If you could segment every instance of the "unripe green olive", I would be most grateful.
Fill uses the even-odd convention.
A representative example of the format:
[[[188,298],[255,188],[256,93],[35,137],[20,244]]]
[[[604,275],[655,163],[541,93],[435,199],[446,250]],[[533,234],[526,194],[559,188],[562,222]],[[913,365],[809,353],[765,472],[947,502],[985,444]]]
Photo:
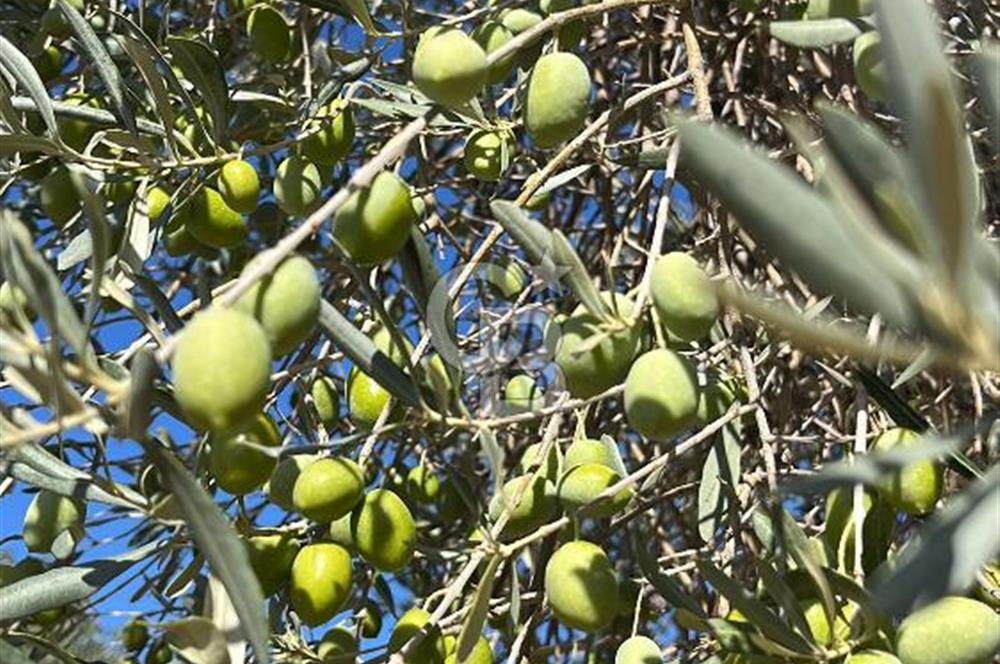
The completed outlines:
[[[896,640],[896,654],[904,664],[979,664],[991,661],[1000,648],[1000,617],[985,604],[963,597],[945,597],[916,611],[903,620],[897,631]]]
[[[162,239],[164,248],[170,256],[176,257],[188,255],[193,253],[200,256],[207,256],[214,252],[211,248],[201,243],[188,231],[185,221],[185,213],[180,211],[172,217],[163,229]]]
[[[587,23],[581,19],[576,19],[567,22],[559,27],[556,33],[560,50],[565,51],[570,51],[576,48],[587,33]],[[578,0],[540,0],[539,9],[548,16],[553,14],[575,8],[583,4]],[[595,0],[587,0],[586,4],[590,4]]]
[[[542,408],[544,404],[544,391],[530,375],[520,374],[510,378],[504,389],[504,403],[509,410],[514,413],[530,412]]]
[[[230,309],[213,308],[195,316],[180,338],[173,360],[174,387],[175,397],[190,425],[198,430],[211,430],[218,433],[236,431],[249,424],[262,408],[270,380],[271,350],[266,334],[256,320],[241,312]]]
[[[354,367],[349,374],[347,385],[347,392],[349,416],[356,426],[365,431],[371,431],[379,416],[391,397],[390,393],[373,378]]]
[[[454,479],[447,479],[442,485],[440,497],[438,505],[440,519],[446,523],[451,523],[459,521],[468,516],[473,508],[470,508],[457,485],[462,480]],[[471,492],[466,491],[467,495]]]
[[[572,513],[591,502],[602,492],[622,479],[618,473],[606,465],[594,463],[585,463],[568,470],[561,479],[558,488],[558,497],[561,505],[567,513]],[[584,515],[595,518],[602,518],[611,516],[623,509],[632,497],[633,491],[627,488],[618,492],[614,497],[586,510]]]
[[[566,52],[557,52],[540,57],[532,70],[528,85],[525,105],[524,118],[527,131],[537,146],[543,148],[552,147],[573,137],[583,128],[589,112],[591,92],[591,78],[586,66],[577,56]]]
[[[41,52],[40,57],[36,59],[33,63],[39,75],[43,82],[47,82],[56,77],[61,73],[63,66],[63,56],[60,50],[55,46],[48,46]]]
[[[542,463],[542,468],[540,476],[545,478],[555,483],[559,480],[562,464],[562,455],[558,445],[553,444],[550,448],[547,456]],[[542,449],[543,443],[533,443],[527,447],[522,455],[518,465],[519,471],[525,475],[531,473],[539,463],[539,455]]]
[[[106,181],[102,191],[105,198],[115,204],[119,204],[133,199],[137,185],[134,179],[117,179],[112,181]]]
[[[74,117],[65,116],[59,118],[57,122],[60,138],[69,146],[78,152],[83,152],[98,130],[97,126],[85,120]],[[91,108],[101,107],[96,99],[82,94],[75,93],[66,96],[62,101],[67,104],[77,106],[85,106]]]
[[[273,185],[275,199],[279,207],[288,214],[292,216],[305,216],[315,207],[322,189],[322,183],[320,173],[316,166],[306,158],[298,156],[290,156],[283,160],[277,169]]]
[[[487,83],[488,71],[486,54],[478,43],[459,29],[431,29],[423,34],[414,54],[412,73],[414,82],[420,91],[432,100],[443,105],[454,107],[462,105],[477,95]]]
[[[220,194],[228,206],[239,213],[247,214],[251,213],[256,209],[260,186],[257,170],[248,162],[241,160],[231,160],[224,164],[217,177],[217,183]]]
[[[648,637],[640,635],[635,635],[622,642],[616,652],[615,659],[615,664],[662,664],[662,656],[661,651],[657,643]]]
[[[869,31],[861,34],[855,39],[852,50],[855,79],[862,91],[873,100],[879,100],[884,99],[888,83],[886,67],[882,56],[881,43],[879,32]]]
[[[368,493],[361,504],[353,512],[351,524],[352,537],[359,553],[367,562],[380,571],[392,572],[400,570],[409,563],[413,555],[416,541],[416,528],[412,515],[403,500],[393,492],[386,489],[377,489]]]
[[[704,426],[723,416],[736,399],[736,394],[733,388],[729,383],[722,381],[713,381],[700,391],[696,415],[698,423]]]
[[[624,402],[626,418],[630,426],[642,435],[652,440],[665,441],[681,433],[695,421],[699,396],[699,392],[695,372],[687,360],[670,350],[657,349],[640,356],[631,367],[625,382]]]
[[[320,659],[325,664],[343,664],[356,662],[359,651],[358,643],[352,632],[343,627],[334,627],[324,635],[316,649]]]
[[[315,269],[308,259],[298,254],[291,254],[282,260],[272,273],[257,281],[240,297],[233,307],[255,317],[267,333],[274,357],[280,357],[293,351],[313,332],[319,317],[321,294],[319,278]],[[250,261],[243,272],[255,269],[257,265],[256,261]]]
[[[591,633],[599,631],[611,624],[617,613],[618,581],[610,561],[602,549],[593,543],[577,540],[565,543],[551,555],[546,567],[544,583],[546,596],[556,618],[567,627]]]
[[[124,626],[121,632],[121,642],[126,651],[133,652],[139,651],[147,644],[149,637],[148,628],[144,622],[139,620],[133,620]]]
[[[844,660],[844,664],[901,664],[900,660],[894,655],[880,650],[865,650],[849,654],[847,658]]]
[[[827,495],[825,506],[826,520],[823,538],[831,553],[832,566],[849,572],[853,570],[855,552],[855,527],[853,497],[853,491],[837,487]],[[863,569],[867,572],[871,572],[884,560],[890,545],[895,516],[894,511],[881,499],[867,491],[863,494],[862,509],[864,516],[862,542]]]
[[[516,36],[540,23],[543,19],[539,14],[522,8],[515,8],[503,12],[500,18],[503,25],[511,32],[512,36]],[[537,40],[531,44],[519,50],[515,56],[515,61],[520,68],[527,69],[531,67],[541,54],[541,42]]]
[[[573,441],[565,452],[564,473],[569,471],[577,466],[585,464],[601,464],[613,469],[615,461],[604,443],[600,440],[580,438]]]
[[[270,478],[263,488],[270,501],[285,511],[294,511],[293,494],[295,482],[303,469],[319,458],[314,455],[295,455],[281,460],[272,473]]]
[[[620,383],[625,377],[638,349],[641,335],[639,326],[635,325],[608,333],[602,325],[602,321],[587,310],[583,305],[579,305],[561,325],[561,332],[554,359],[564,377],[567,389],[572,396],[579,398],[593,397]],[[633,303],[623,295],[615,294],[614,299],[619,316],[627,319],[632,313]],[[594,345],[593,340],[594,335],[602,335],[601,341]],[[605,293],[601,295],[606,302],[611,302],[611,295]]]
[[[433,470],[424,464],[413,467],[408,473],[406,480],[406,495],[417,502],[427,504],[434,503],[438,498],[440,491],[440,482]]]
[[[943,479],[941,466],[933,459],[924,459],[910,464],[892,474],[882,491],[888,501],[898,510],[917,516],[929,514],[941,497],[943,489]],[[902,428],[893,428],[882,433],[872,448],[880,453],[895,449],[904,449],[920,445],[918,433]]]
[[[157,222],[169,204],[171,199],[170,194],[164,189],[160,187],[152,187],[146,191],[146,209],[148,218],[150,222]]]
[[[353,537],[351,533],[351,525],[352,513],[348,513],[330,522],[328,530],[329,539],[333,542],[345,547],[349,550],[353,550],[356,548],[354,544]]]
[[[404,245],[417,218],[413,205],[409,186],[392,172],[384,171],[376,175],[369,187],[353,192],[335,215],[333,235],[351,259],[363,267],[381,264],[396,256]]]
[[[539,475],[524,491],[518,504],[511,512],[503,531],[504,538],[514,539],[525,535],[554,519],[558,513],[558,503],[555,487],[552,482]],[[500,494],[492,498],[490,505],[490,515],[493,520],[497,520],[509,505],[513,504],[515,498],[525,484],[531,480],[531,475],[524,475],[514,478],[505,483]]]
[[[512,260],[499,259],[484,266],[485,270],[484,274],[489,284],[493,286],[504,299],[511,300],[517,297],[524,289],[526,285],[526,276],[524,271],[518,263]]]
[[[363,474],[359,466],[352,460],[340,457],[320,458],[302,470],[295,483],[293,491],[293,503],[296,511],[319,523],[329,523],[349,513],[361,501],[364,485]]]
[[[197,241],[210,247],[221,248],[231,247],[245,240],[248,231],[241,215],[227,205],[219,192],[209,186],[202,186],[186,203],[179,214],[187,230]]]
[[[416,634],[423,631],[431,615],[426,611],[415,606],[404,613],[393,628],[388,644],[388,648],[391,653],[398,652]],[[406,659],[407,664],[441,664],[446,656],[446,648],[444,639],[438,626],[434,625],[427,630],[417,648],[411,649]]]
[[[854,18],[870,14],[875,10],[873,0],[809,0],[806,12],[806,18],[810,20],[833,18]]]
[[[381,632],[382,626],[382,616],[377,605],[372,600],[366,600],[362,621],[362,635],[366,638],[375,638]]]
[[[69,171],[65,166],[59,166],[41,180],[40,185],[40,204],[44,212],[57,227],[64,227],[81,209],[81,202]]]
[[[22,312],[30,319],[34,317],[34,313],[29,305],[27,296],[21,288],[8,281],[4,281],[0,286],[0,314],[12,319],[16,318],[18,310]]]
[[[66,531],[70,531],[73,535],[74,542],[78,540],[81,533],[86,512],[85,504],[76,499],[64,496],[45,490],[40,490],[30,503],[24,518],[22,537],[29,552],[48,553],[59,536]]]
[[[502,47],[514,37],[511,32],[502,22],[490,20],[483,23],[474,30],[472,36],[488,56]],[[487,80],[489,84],[496,84],[502,82],[510,75],[514,63],[515,53],[511,53],[489,67]]]
[[[336,385],[332,378],[325,376],[318,376],[313,382],[310,389],[310,393],[317,416],[324,426],[329,427],[337,422],[340,416],[340,400]]]
[[[465,144],[463,152],[464,165],[469,174],[482,181],[495,181],[500,179],[507,168],[513,156],[514,145],[505,131],[495,131],[477,130],[471,134]]]
[[[299,551],[299,544],[291,535],[285,533],[254,536],[244,541],[251,567],[260,584],[263,593],[265,597],[273,595],[286,585],[289,580],[293,563]]]
[[[320,543],[304,546],[297,554],[292,565],[289,595],[291,606],[306,625],[314,626],[327,622],[342,609],[350,595],[352,580],[352,570],[350,556],[347,550],[337,544],[327,543]]]
[[[672,252],[658,258],[653,268],[650,286],[650,293],[660,319],[670,334],[683,341],[696,341],[706,336],[718,317],[718,301],[708,277],[694,259],[684,252]]]
[[[251,49],[262,58],[274,62],[279,62],[287,58],[291,45],[291,31],[282,14],[276,8],[261,2],[249,14],[247,20],[247,30]]]
[[[306,124],[304,130],[314,130],[318,126],[320,128],[301,142],[300,149],[303,155],[315,164],[331,166],[344,159],[350,152],[355,136],[355,127],[351,107],[341,100],[335,100],[328,105],[322,108],[314,120]]]
[[[476,642],[468,656],[463,660],[464,664],[491,664],[494,660],[492,650],[489,643],[482,635]],[[457,656],[457,652],[450,652],[444,660],[444,664],[458,664]]]
[[[276,423],[271,417],[261,412],[246,429],[237,433],[211,434],[208,439],[211,447],[209,458],[211,472],[219,486],[230,494],[239,495],[250,493],[261,487],[268,479],[277,464],[275,457],[269,455],[256,447],[278,447],[281,443],[281,436]]]

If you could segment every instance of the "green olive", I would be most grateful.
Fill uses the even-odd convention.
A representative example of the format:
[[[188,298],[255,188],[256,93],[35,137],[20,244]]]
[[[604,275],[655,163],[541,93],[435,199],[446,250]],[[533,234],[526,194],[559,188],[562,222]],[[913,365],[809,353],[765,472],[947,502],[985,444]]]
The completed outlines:
[[[73,537],[73,541],[77,542],[81,536],[86,510],[85,504],[79,500],[61,495],[45,490],[40,490],[30,503],[24,518],[22,537],[29,552],[48,553],[56,541],[64,532],[69,531]]]
[[[883,651],[875,650],[866,650],[852,653],[844,660],[844,664],[901,664],[900,660],[894,655]]]
[[[963,597],[945,597],[916,611],[905,618],[898,628],[896,638],[896,654],[904,664],[978,664],[991,661],[1000,648],[1000,616],[985,604]]]
[[[276,447],[281,445],[281,436],[276,423],[271,417],[261,412],[246,429],[237,433],[213,434],[209,436],[210,450],[209,459],[211,472],[220,487],[229,493],[235,495],[243,495],[254,491],[262,486],[268,479],[277,465],[276,458],[257,448],[260,447]]]
[[[478,26],[472,33],[473,38],[488,56],[502,47],[513,38],[512,31],[501,22],[490,20]],[[489,67],[488,72],[488,84],[495,84],[503,82],[510,74],[512,70],[516,54],[511,53]]]
[[[295,482],[293,493],[293,503],[296,511],[314,521],[321,523],[329,523],[349,513],[361,500],[364,487],[364,478],[360,467],[352,460],[340,457],[328,457],[317,460],[302,470]]]
[[[360,429],[368,431],[372,429],[384,407],[388,404],[391,394],[373,378],[354,367],[349,374],[347,386],[348,409],[350,418]],[[390,413],[390,420],[394,416]]]
[[[292,565],[289,592],[289,599],[292,607],[303,622],[310,626],[320,625],[328,621],[342,609],[350,595],[352,583],[352,569],[350,555],[347,550],[337,544],[327,543],[306,545],[297,554]]]
[[[291,31],[282,13],[273,7],[265,3],[260,3],[253,8],[247,19],[247,30],[251,49],[261,57],[272,62],[279,62],[287,58],[291,45]]]
[[[322,108],[315,119],[305,125],[304,131],[315,131],[302,141],[300,148],[303,155],[315,164],[331,166],[344,159],[350,152],[355,137],[355,129],[351,107],[341,100],[335,100],[328,105]]]
[[[150,222],[157,222],[171,201],[171,195],[164,189],[160,187],[152,187],[146,191],[146,205],[147,215]]]
[[[219,192],[209,186],[203,186],[190,198],[178,213],[186,229],[197,241],[210,247],[221,248],[232,247],[244,241],[248,232],[247,227],[239,213],[228,206]]]
[[[463,661],[464,664],[491,664],[494,660],[492,650],[489,643],[484,637],[480,636],[474,645],[471,651]],[[458,664],[457,656],[457,652],[450,652],[444,660],[444,664]]]
[[[59,166],[41,180],[40,185],[40,204],[44,212],[57,227],[64,227],[81,209],[81,202],[69,171],[65,166]]]
[[[278,205],[283,211],[292,216],[304,216],[311,212],[317,204],[322,188],[322,183],[319,170],[312,162],[302,156],[290,156],[282,161],[277,169],[273,185],[275,199]]]
[[[314,455],[295,455],[281,460],[277,465],[263,489],[270,501],[285,511],[294,511],[293,492],[295,483],[303,469],[319,458]]]
[[[662,664],[663,659],[660,648],[657,643],[648,637],[640,635],[635,635],[622,642],[616,652],[615,659],[615,664]]]
[[[477,95],[487,83],[489,73],[486,54],[478,43],[459,29],[432,29],[422,35],[414,54],[412,73],[414,82],[419,90],[432,100],[443,105],[454,107],[460,106]]]
[[[617,614],[618,581],[610,561],[602,549],[593,543],[577,540],[565,543],[552,554],[546,566],[544,583],[546,596],[556,618],[568,627],[591,633],[599,631],[611,624]]]
[[[340,416],[340,400],[336,385],[332,378],[320,375],[314,380],[310,389],[311,398],[319,421],[328,428],[336,423]]]
[[[579,438],[573,441],[565,452],[564,472],[567,472],[577,466],[591,463],[604,465],[614,469],[615,461],[606,445],[600,440]]]
[[[229,207],[238,212],[244,214],[252,213],[257,207],[257,201],[260,189],[260,183],[256,169],[248,162],[241,160],[232,160],[225,163],[220,170],[217,180],[218,189],[223,199]]]
[[[637,359],[630,370],[625,383],[624,404],[626,418],[630,426],[642,435],[652,440],[666,441],[681,433],[693,423],[696,417],[699,395],[696,375],[692,367],[684,358],[670,350],[658,349],[646,353]]]
[[[561,479],[558,488],[559,502],[567,513],[572,513],[591,502],[602,492],[622,479],[618,473],[606,465],[594,463],[585,463],[568,470]],[[618,492],[614,497],[586,510],[584,515],[595,518],[610,517],[624,508],[633,495],[633,491],[627,488]]]
[[[359,645],[353,633],[344,627],[335,627],[327,632],[321,640],[316,649],[320,659],[325,664],[344,664],[356,662],[359,651]]]
[[[602,325],[602,321],[580,304],[561,325],[561,332],[554,359],[565,380],[566,387],[572,396],[579,398],[590,398],[620,383],[626,376],[640,344],[640,328],[636,325],[617,330],[610,331]],[[614,299],[618,314],[627,319],[632,313],[633,303],[623,295],[615,294]],[[605,293],[601,295],[607,303],[611,301],[611,294]],[[595,344],[593,338],[601,334],[601,341]]]
[[[283,533],[277,534],[254,536],[244,541],[251,567],[260,583],[261,589],[265,597],[273,595],[286,585],[290,578],[293,563],[299,551],[299,544],[292,536]]]
[[[422,633],[423,637],[417,647],[410,650],[405,661],[409,664],[442,664],[446,655],[446,648],[444,639],[437,625],[426,628],[430,615],[426,610],[415,607],[405,612],[399,619],[393,628],[388,645],[389,652],[394,653],[400,651],[417,633]]]
[[[369,187],[354,192],[336,213],[333,228],[333,236],[352,260],[363,266],[379,265],[396,256],[404,245],[417,218],[413,205],[409,186],[392,172],[384,171],[376,175]]]
[[[267,335],[275,357],[281,357],[291,352],[307,339],[315,328],[319,317],[321,290],[318,275],[310,260],[298,254],[291,254],[282,260],[272,273],[257,281],[239,299],[233,307],[257,318]],[[256,259],[249,262],[243,272],[255,270],[258,264]]]
[[[425,464],[421,464],[411,469],[407,475],[406,482],[406,495],[417,502],[427,504],[436,502],[440,492],[440,482],[434,471]]]
[[[554,483],[558,481],[563,463],[562,459],[562,455],[558,445],[553,444],[550,448],[547,456],[542,463],[543,467],[540,476],[545,478]],[[535,466],[539,464],[539,453],[540,455],[543,443],[533,443],[527,447],[522,455],[518,465],[519,470],[522,474],[526,475],[532,472]]]
[[[706,336],[718,317],[718,300],[708,277],[691,256],[681,252],[672,252],[658,258],[651,273],[650,292],[653,303],[663,324],[672,336],[683,341],[696,341]]]
[[[351,523],[352,538],[359,553],[367,562],[380,571],[392,572],[400,570],[408,564],[413,556],[416,540],[416,527],[412,516],[404,501],[391,491],[384,489],[377,489],[368,493],[361,504],[354,511]]]
[[[577,56],[567,52],[557,52],[540,57],[532,70],[527,89],[524,114],[526,128],[533,141],[539,148],[551,148],[577,135],[586,122],[590,107],[591,87],[591,78],[586,66]]]
[[[510,378],[504,389],[504,404],[513,414],[536,411],[544,406],[544,391],[530,375],[520,374]]]
[[[232,309],[213,308],[195,316],[182,333],[173,360],[174,394],[189,424],[197,429],[223,433],[237,431],[251,423],[263,406],[270,382],[271,351],[266,333],[252,317]]]
[[[536,477],[526,489],[522,488],[531,480],[531,475],[524,475],[514,478],[505,483],[500,494],[493,497],[490,506],[490,517],[496,521],[508,506],[512,504],[517,495],[521,494],[520,500],[511,512],[503,531],[504,538],[515,539],[525,535],[554,519],[558,513],[558,501],[553,483],[541,476]]]
[[[136,652],[141,650],[147,644],[149,637],[148,628],[144,622],[139,620],[133,620],[124,626],[122,630],[120,639],[123,647],[130,652]]]
[[[883,487],[883,493],[891,504],[898,510],[917,516],[927,515],[933,510],[943,492],[943,475],[941,465],[932,459],[924,459],[910,464],[893,474]],[[882,433],[872,447],[877,452],[886,452],[893,449],[902,449],[920,446],[919,435],[915,432],[901,428],[893,428]]]
[[[463,150],[463,158],[465,167],[469,174],[482,181],[496,181],[500,179],[507,168],[513,156],[514,144],[510,141],[506,132],[478,130],[469,135]]]

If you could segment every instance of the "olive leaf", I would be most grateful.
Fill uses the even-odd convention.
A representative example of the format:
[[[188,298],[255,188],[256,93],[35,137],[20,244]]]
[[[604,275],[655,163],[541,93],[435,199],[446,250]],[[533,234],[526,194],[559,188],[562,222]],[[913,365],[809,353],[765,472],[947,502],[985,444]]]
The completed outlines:
[[[230,664],[230,659],[226,639],[222,632],[209,619],[202,617],[190,617],[175,622],[162,625],[162,629],[165,633],[167,642],[186,660],[194,664]]]
[[[738,503],[733,500],[741,473],[740,458],[741,450],[738,442],[729,427],[723,427],[722,435],[717,436],[706,457],[702,470],[698,493],[698,530],[703,542],[711,543],[719,529],[724,527],[734,505],[738,508]]]
[[[0,66],[12,76],[27,92],[44,122],[51,138],[58,139],[59,134],[51,100],[42,81],[30,60],[2,35],[0,35]]]
[[[226,134],[228,122],[228,104],[229,94],[224,71],[215,54],[204,44],[195,40],[171,36],[167,41],[167,46],[177,65],[188,79],[192,82],[204,101],[211,121],[211,137],[217,145]],[[209,135],[203,124],[191,106],[190,113],[196,123]]]
[[[857,18],[832,18],[828,19],[796,20],[773,21],[768,26],[771,36],[780,41],[789,45],[801,48],[822,48],[852,41],[862,33],[874,29],[873,23],[869,20]]]
[[[494,555],[488,561],[482,574],[481,579],[458,638],[455,651],[457,664],[462,664],[467,661],[477,642],[482,636],[483,629],[489,613],[489,603],[503,559],[501,555]]]
[[[875,589],[875,600],[879,606],[894,615],[905,615],[917,606],[929,603],[943,596],[963,592],[970,587],[982,566],[1000,556],[1000,539],[996,535],[997,507],[1000,503],[1000,465],[997,465],[957,495],[951,496],[947,505],[936,513],[919,532],[916,540],[910,542],[898,555],[890,574],[879,581]],[[921,583],[914,583],[914,579],[920,579]]]
[[[828,581],[823,571],[822,563],[818,560],[814,549],[799,525],[783,506],[776,505],[774,509],[776,513],[775,518],[779,527],[776,531],[779,541],[782,545],[787,556],[796,563],[798,567],[806,572],[813,583],[823,606],[828,623],[833,626],[836,609],[836,603]]]
[[[413,381],[406,372],[375,346],[374,342],[352,324],[329,302],[322,300],[320,309],[319,324],[322,329],[359,369],[372,377],[404,404],[411,407],[417,407],[420,403],[420,395]]]
[[[104,86],[113,106],[128,130],[134,133],[137,131],[134,115],[124,96],[121,75],[102,42],[91,26],[75,7],[65,0],[57,0],[56,4],[62,12],[84,52],[91,61]]]
[[[269,631],[263,609],[265,602],[259,583],[251,567],[246,548],[231,527],[227,517],[169,449],[157,440],[143,438],[141,442],[157,469],[166,487],[174,497],[198,549],[205,557],[214,573],[222,582],[240,619],[241,629],[245,638],[252,644],[257,660],[265,664],[270,661],[267,647]]]

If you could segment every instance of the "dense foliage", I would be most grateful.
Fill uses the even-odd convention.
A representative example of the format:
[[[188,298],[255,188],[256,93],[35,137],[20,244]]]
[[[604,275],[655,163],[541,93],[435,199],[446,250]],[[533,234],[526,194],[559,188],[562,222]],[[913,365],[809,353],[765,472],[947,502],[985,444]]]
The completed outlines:
[[[0,497],[0,661],[354,662],[803,662],[973,664],[995,661],[1000,645],[1000,469],[1000,184],[1000,13],[988,3],[907,0],[434,2],[11,0],[0,11]]]

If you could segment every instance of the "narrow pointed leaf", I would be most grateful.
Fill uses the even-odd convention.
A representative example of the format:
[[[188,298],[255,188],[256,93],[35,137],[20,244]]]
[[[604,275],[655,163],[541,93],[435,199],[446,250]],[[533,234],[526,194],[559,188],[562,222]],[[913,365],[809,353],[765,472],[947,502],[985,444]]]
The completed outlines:
[[[420,395],[412,379],[384,353],[377,348],[374,343],[340,313],[334,306],[323,300],[321,304],[319,323],[323,330],[356,366],[377,381],[405,405],[416,408],[420,403]]]
[[[494,555],[489,560],[484,570],[467,616],[464,622],[456,644],[456,664],[462,664],[467,661],[477,642],[482,636],[483,628],[488,617],[489,609],[489,603],[503,558],[499,555]]]
[[[232,528],[228,518],[184,467],[174,454],[158,441],[145,439],[144,447],[157,468],[164,483],[176,500],[199,552],[204,555],[212,571],[222,582],[240,618],[243,635],[252,645],[257,661],[267,664],[270,660],[267,649],[269,630],[264,610],[266,603],[258,581],[251,567],[246,548]]]
[[[121,120],[129,131],[136,132],[136,127],[134,115],[124,96],[121,75],[102,42],[85,18],[66,0],[56,0],[59,8],[65,16],[83,51],[91,62],[104,85],[106,93]]]
[[[872,24],[868,21],[863,19],[841,18],[797,20],[776,21],[769,24],[770,35],[779,41],[800,48],[822,48],[851,41],[864,32],[872,29]]]
[[[1,34],[0,37],[0,65],[25,89],[43,120],[50,136],[54,138],[58,137],[58,129],[55,119],[52,103],[45,86],[29,59]]]
[[[177,37],[170,37],[166,43],[177,65],[194,86],[201,96],[212,121],[211,132],[215,142],[219,143],[226,134],[228,119],[228,90],[224,71],[216,56],[209,47],[199,41]],[[194,114],[193,107],[190,114]]]
[[[553,257],[557,265],[564,270],[563,279],[589,312],[600,319],[610,320],[610,313],[584,264],[565,236],[557,229],[552,231],[552,237]]]

